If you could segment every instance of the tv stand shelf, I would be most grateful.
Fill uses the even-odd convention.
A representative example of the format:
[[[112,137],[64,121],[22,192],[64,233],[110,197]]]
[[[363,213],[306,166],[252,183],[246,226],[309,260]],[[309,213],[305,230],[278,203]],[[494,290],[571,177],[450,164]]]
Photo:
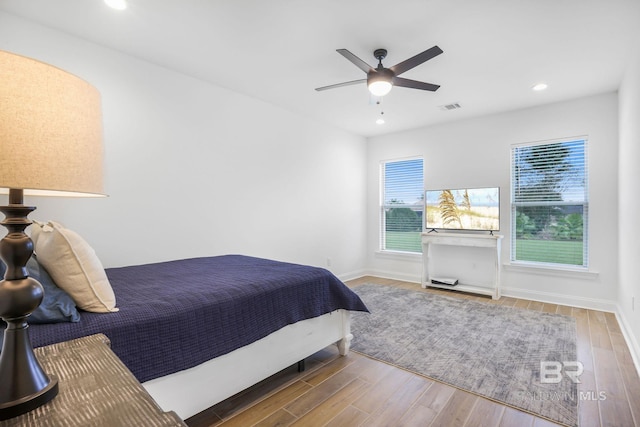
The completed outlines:
[[[490,234],[436,233],[422,233],[423,264],[422,285],[423,288],[432,287],[489,295],[494,299],[499,299],[501,295],[500,286],[500,261],[501,243],[502,235]],[[489,285],[483,284],[460,283],[454,286],[448,285],[435,284],[431,282],[434,269],[433,260],[431,250],[433,245],[446,245],[451,246],[484,248],[492,254],[493,269],[492,270],[493,274]],[[447,276],[456,275],[447,273]]]

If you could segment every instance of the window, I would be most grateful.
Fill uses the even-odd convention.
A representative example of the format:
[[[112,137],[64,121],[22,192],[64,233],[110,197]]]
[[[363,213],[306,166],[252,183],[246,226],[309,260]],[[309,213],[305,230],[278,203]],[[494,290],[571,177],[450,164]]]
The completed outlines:
[[[421,252],[421,242],[422,222],[424,206],[423,162],[422,157],[397,161],[386,161],[381,163],[381,189],[382,193],[380,214],[381,230],[380,248],[384,251]]]
[[[556,141],[517,145],[512,147],[511,178],[511,261],[586,268],[588,264],[588,188],[587,143],[586,137]]]

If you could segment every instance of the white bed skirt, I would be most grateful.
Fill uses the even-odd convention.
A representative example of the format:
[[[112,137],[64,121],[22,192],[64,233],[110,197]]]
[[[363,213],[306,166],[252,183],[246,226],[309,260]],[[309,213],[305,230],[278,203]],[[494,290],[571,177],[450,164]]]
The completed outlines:
[[[337,310],[328,314],[289,325],[260,340],[239,349],[186,370],[148,381],[142,384],[164,411],[174,411],[184,420],[216,404],[334,343],[338,345],[341,355],[347,354],[351,340],[349,311]]]

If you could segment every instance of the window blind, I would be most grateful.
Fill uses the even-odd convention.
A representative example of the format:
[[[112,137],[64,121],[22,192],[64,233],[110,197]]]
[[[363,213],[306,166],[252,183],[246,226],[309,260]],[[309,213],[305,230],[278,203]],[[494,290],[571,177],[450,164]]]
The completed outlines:
[[[586,267],[588,263],[588,181],[587,138],[577,138],[568,140],[518,145],[512,147],[511,177],[511,207],[512,211],[511,260],[516,261]]]
[[[415,252],[421,252],[421,237],[424,206],[424,195],[423,158],[415,158],[403,160],[381,162],[381,190],[380,221],[381,225],[380,240],[380,249],[390,251]]]

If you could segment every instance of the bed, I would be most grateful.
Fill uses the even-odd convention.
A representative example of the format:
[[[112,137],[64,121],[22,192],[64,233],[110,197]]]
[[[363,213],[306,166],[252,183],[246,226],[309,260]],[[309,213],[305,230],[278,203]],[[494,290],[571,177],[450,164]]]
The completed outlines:
[[[81,312],[81,320],[76,323],[33,324],[29,327],[32,344],[36,347],[102,332],[109,337],[113,350],[165,411],[174,410],[182,419],[187,418],[237,393],[271,375],[334,343],[338,344],[341,355],[348,352],[350,339],[349,311],[368,311],[360,298],[331,273],[325,269],[239,255],[227,255],[105,269],[117,300],[118,312],[108,313]]]

